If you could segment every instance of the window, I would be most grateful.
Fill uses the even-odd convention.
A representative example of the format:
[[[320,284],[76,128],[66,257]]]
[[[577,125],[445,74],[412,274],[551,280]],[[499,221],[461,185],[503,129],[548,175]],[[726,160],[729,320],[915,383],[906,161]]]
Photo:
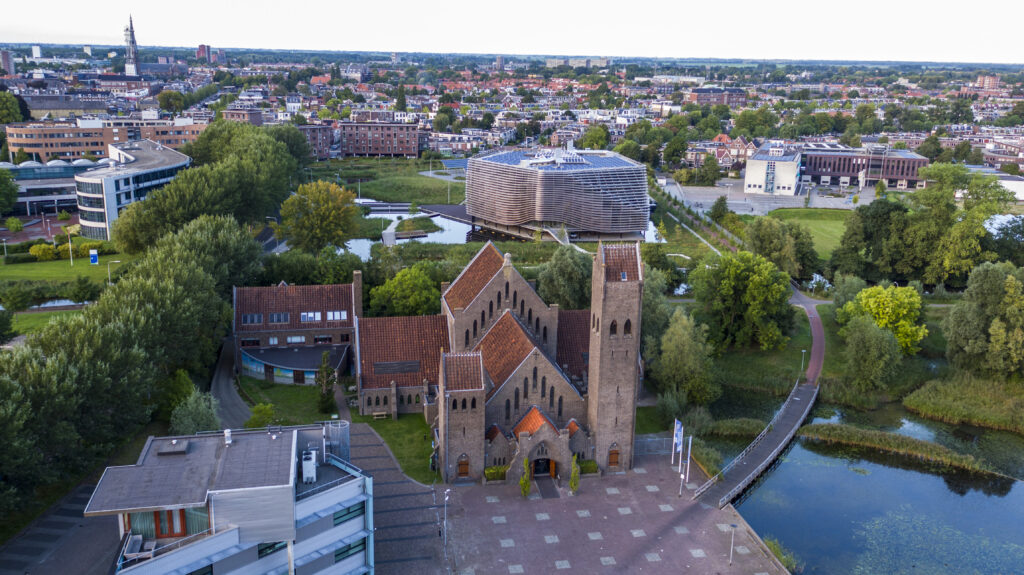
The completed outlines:
[[[259,339],[242,339],[240,343],[241,343],[241,347],[251,347],[258,346],[260,341]]]
[[[547,326],[544,326],[543,329],[543,334],[542,339],[544,344],[545,343],[546,345],[548,337],[547,336]]]
[[[304,343],[305,343],[305,336],[288,336],[287,339],[287,343],[291,344]]]
[[[529,325],[533,320],[532,313],[532,309],[531,307],[528,311],[527,320],[527,324]]]
[[[186,575],[213,575],[212,565],[209,565],[202,568],[192,571]]]
[[[306,322],[321,321],[321,312],[302,312],[300,315],[300,322]]]
[[[470,338],[469,331],[468,328],[465,332],[465,346],[467,347],[469,346]]]
[[[613,320],[610,327],[609,333],[612,337],[617,335],[617,321]]]
[[[517,290],[513,292],[513,300],[512,307],[514,308],[518,305],[518,301]]]
[[[260,543],[258,546],[258,558],[261,559],[278,551],[287,547],[287,542],[281,541],[282,542],[268,543]]]
[[[278,338],[276,337],[269,337],[268,340],[268,345],[278,345]]]
[[[286,313],[273,313],[269,314],[269,323],[289,323],[289,313],[285,312]]]
[[[467,410],[467,402],[465,398],[462,399],[461,409],[465,410],[466,408]]]
[[[545,397],[546,393],[546,376],[542,377],[541,390],[541,396],[542,400]]]
[[[627,319],[624,324],[623,329],[623,335],[626,336],[631,336],[631,320]]]
[[[340,311],[327,311],[327,321],[343,321],[347,320],[347,310],[342,310]]]
[[[490,303],[489,301],[488,319],[492,319],[493,317],[493,311],[494,303],[492,300]],[[500,304],[500,292],[499,294],[499,306]]]
[[[520,309],[519,314],[521,318],[524,315],[525,309],[525,300],[521,300],[519,304]]]
[[[477,329],[478,325],[476,320],[474,320],[473,327],[473,337],[476,338],[477,336]]]
[[[515,410],[518,411],[519,409],[519,403],[520,393],[518,388],[516,388],[514,394],[514,401],[515,399],[514,406]]]
[[[259,324],[263,322],[262,314],[242,314],[242,325],[248,325]]]
[[[528,378],[524,378],[523,389],[523,397],[524,399],[528,398]]]
[[[507,280],[505,284],[504,295],[507,300],[508,297],[509,287],[509,283]],[[499,302],[500,304],[500,300],[499,298]]]
[[[558,404],[557,417],[561,418],[563,414],[563,397],[559,396],[558,400]]]
[[[471,400],[471,404],[470,407],[471,409],[475,409],[476,407],[476,399],[474,396]]]
[[[328,335],[318,335],[314,337],[314,343],[319,344],[328,344],[332,343],[332,336]]]
[[[334,556],[336,563],[340,562],[349,557],[358,553],[366,551],[366,542],[365,538],[344,547],[337,549]]]
[[[453,410],[457,410],[458,408],[458,404],[457,400],[453,399],[451,409]]]
[[[532,378],[532,385],[534,390],[536,390],[538,373],[537,367],[533,367]]]
[[[365,502],[361,502],[342,510],[335,512],[333,518],[333,525],[337,526],[356,517],[361,516],[365,514]]]
[[[510,400],[506,398],[505,407],[505,419],[507,423],[510,419]]]
[[[487,318],[485,313],[482,309],[481,311],[480,322],[481,329],[484,326]]]

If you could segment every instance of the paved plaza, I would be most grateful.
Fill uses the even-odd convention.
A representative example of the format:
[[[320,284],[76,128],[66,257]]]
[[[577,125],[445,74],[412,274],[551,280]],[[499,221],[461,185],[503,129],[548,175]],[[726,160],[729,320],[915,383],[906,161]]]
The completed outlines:
[[[449,530],[448,551],[455,573],[468,574],[499,573],[556,573],[563,570],[586,573],[698,573],[775,574],[786,573],[730,505],[721,510],[691,500],[692,492],[705,477],[692,466],[691,481],[679,498],[679,475],[669,466],[668,455],[639,457],[635,468],[624,474],[582,479],[579,495],[569,496],[563,480],[559,499],[540,498],[536,491],[525,501],[520,494],[518,484],[454,486],[448,510]],[[728,563],[733,523],[736,527],[733,566]]]

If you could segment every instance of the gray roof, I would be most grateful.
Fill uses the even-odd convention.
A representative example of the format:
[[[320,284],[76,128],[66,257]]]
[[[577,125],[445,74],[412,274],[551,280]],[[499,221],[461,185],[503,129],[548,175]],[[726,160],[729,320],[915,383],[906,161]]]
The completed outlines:
[[[126,176],[138,172],[188,164],[191,160],[188,156],[168,147],[149,140],[136,140],[113,145],[135,159],[130,162],[120,164],[116,167],[110,165],[80,174],[80,176],[90,179],[100,179],[108,177]],[[98,161],[96,165],[110,164],[115,161],[111,158],[105,158]]]
[[[241,348],[242,352],[257,360],[280,368],[307,371],[314,371],[318,369],[322,360],[322,354],[325,350],[330,354],[328,360],[332,368],[337,369],[346,357],[349,346],[344,344],[338,345],[321,345],[282,347],[253,347]]]
[[[210,492],[287,485],[293,484],[296,428],[289,428],[272,433],[265,430],[237,431],[233,433],[231,445],[226,445],[223,434],[212,434],[149,439],[136,465],[106,468],[84,512],[88,516],[204,506]]]

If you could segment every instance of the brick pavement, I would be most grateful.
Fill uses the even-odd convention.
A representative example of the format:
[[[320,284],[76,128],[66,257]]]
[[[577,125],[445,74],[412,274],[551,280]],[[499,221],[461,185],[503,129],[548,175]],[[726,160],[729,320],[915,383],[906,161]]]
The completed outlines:
[[[570,496],[563,490],[559,499],[522,498],[517,485],[459,486],[453,489],[454,500],[449,507],[449,551],[455,563],[454,572],[467,574],[500,573],[556,573],[563,570],[587,573],[694,573],[779,574],[785,571],[731,506],[721,510],[691,500],[691,489],[705,479],[699,471],[695,472],[682,498],[678,496],[679,476],[671,469],[666,456],[646,456],[638,458],[637,466],[625,474],[583,479],[579,495]],[[731,525],[736,523],[734,565],[728,565]]]

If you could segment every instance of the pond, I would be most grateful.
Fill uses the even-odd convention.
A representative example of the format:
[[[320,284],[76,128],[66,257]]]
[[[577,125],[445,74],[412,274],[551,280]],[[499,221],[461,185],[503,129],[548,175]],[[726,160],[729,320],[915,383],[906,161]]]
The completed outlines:
[[[937,467],[906,457],[879,453],[875,450],[831,445],[798,438],[735,505],[759,535],[775,537],[805,565],[805,573],[839,574],[958,573],[1024,573],[1024,482],[997,475],[971,473]],[[984,459],[1002,473],[1019,478],[1024,477],[1024,437],[1011,433],[931,421],[907,412],[898,402],[868,413],[833,406],[819,405],[811,419],[817,423],[845,423],[888,431],[935,442]],[[766,420],[782,399],[769,395],[728,389],[721,399],[710,407],[715,417],[756,417]],[[727,462],[746,446],[746,441],[714,439],[708,442],[723,452]]]

